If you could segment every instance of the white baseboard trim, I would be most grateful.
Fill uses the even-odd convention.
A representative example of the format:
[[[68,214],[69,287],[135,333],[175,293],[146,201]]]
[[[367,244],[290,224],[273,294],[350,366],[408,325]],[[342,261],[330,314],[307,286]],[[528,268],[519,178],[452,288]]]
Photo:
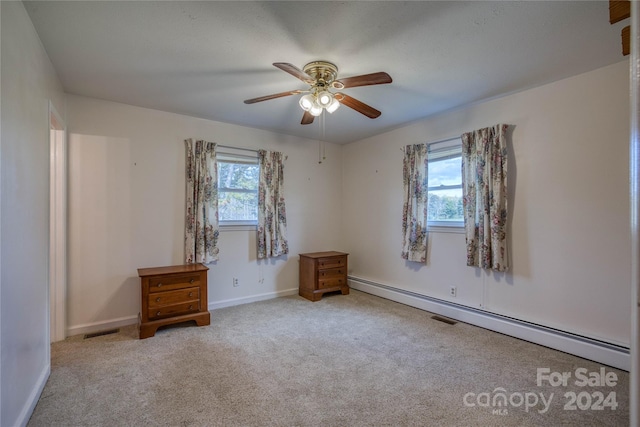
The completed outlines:
[[[102,331],[137,324],[138,322],[138,315],[133,316],[129,316],[111,320],[84,324],[67,328],[66,333],[67,337]],[[265,300],[286,296],[298,294],[298,287],[286,290],[261,294],[244,297],[212,302],[208,302],[208,309],[211,310],[238,305]]]
[[[66,329],[66,336],[69,337],[71,336],[97,332],[132,325],[138,323],[138,315],[133,316],[128,316],[110,320],[90,323],[71,327]]]
[[[349,284],[351,288],[378,296],[453,319],[551,348],[626,371],[630,370],[631,363],[630,352],[628,348],[565,332],[496,314],[407,291],[353,276],[349,276]]]
[[[208,303],[208,308],[210,311],[222,308],[250,303],[260,301],[298,294],[299,289],[297,287],[295,288],[289,289],[281,291],[272,292],[244,297],[212,302]]]
[[[51,368],[50,361],[48,361],[41,372],[36,383],[33,388],[18,417],[15,424],[17,426],[25,427],[29,420],[41,395],[44,388],[49,377]]]

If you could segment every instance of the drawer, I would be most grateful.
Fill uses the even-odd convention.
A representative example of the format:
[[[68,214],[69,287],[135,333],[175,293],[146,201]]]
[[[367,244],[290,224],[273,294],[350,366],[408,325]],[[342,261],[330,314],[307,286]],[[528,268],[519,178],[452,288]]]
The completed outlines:
[[[197,301],[200,299],[200,291],[199,287],[190,287],[192,288],[178,289],[180,290],[157,292],[149,295],[148,300],[148,306],[150,309],[162,306],[175,304],[184,302]]]
[[[323,279],[319,279],[318,282],[318,289],[325,289],[337,287],[341,287],[345,285],[346,285],[346,279],[343,277],[333,277],[335,278]]]
[[[152,277],[149,280],[149,292],[160,292],[170,290],[179,289],[187,287],[200,286],[200,274],[190,274],[188,275],[172,275]]]
[[[188,314],[198,312],[200,307],[200,301],[191,301],[193,302],[188,302],[153,308],[148,308],[148,319],[155,319],[165,317],[175,316],[183,314]]]
[[[323,270],[319,270],[318,273],[318,278],[321,279],[337,278],[344,277],[346,274],[346,270],[343,266],[342,268],[335,268]]]
[[[340,267],[346,267],[346,256],[340,256],[338,257],[319,258],[317,261],[317,269],[328,269]]]

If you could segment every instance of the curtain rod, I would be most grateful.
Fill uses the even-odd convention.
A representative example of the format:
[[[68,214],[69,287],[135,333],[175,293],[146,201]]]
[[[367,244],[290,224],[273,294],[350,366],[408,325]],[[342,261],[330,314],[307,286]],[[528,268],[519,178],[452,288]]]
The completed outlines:
[[[238,147],[229,146],[220,144],[216,144],[217,147],[239,150],[244,151],[257,152],[260,150],[256,149],[253,149]]]
[[[435,144],[442,143],[455,140],[457,139],[461,139],[461,136],[456,136],[458,137],[453,137],[435,141],[430,142],[426,143],[427,146]]]
[[[435,144],[442,143],[459,139],[461,139],[461,136],[456,136],[458,137],[452,137],[440,140],[429,142],[424,144],[428,147],[431,145]],[[404,152],[404,147],[401,147],[400,150]]]
[[[236,150],[247,151],[251,152],[258,153],[259,149],[252,149],[240,147],[236,147],[219,144],[216,143],[216,146],[219,147],[231,149]],[[288,155],[284,154],[284,159],[285,161],[288,160]]]

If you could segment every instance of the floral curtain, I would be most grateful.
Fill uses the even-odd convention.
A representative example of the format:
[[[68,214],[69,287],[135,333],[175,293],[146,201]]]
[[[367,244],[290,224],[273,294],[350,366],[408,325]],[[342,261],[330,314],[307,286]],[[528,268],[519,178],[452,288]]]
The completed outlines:
[[[427,215],[428,175],[427,148],[426,144],[407,145],[404,150],[403,173],[403,191],[404,197],[402,227],[403,239],[402,258],[406,260],[425,263],[427,250]]]
[[[186,206],[185,229],[185,263],[208,263],[218,260],[219,250],[217,244],[219,235],[218,222],[217,160],[216,160],[215,143],[200,140],[196,141],[194,146],[192,139],[186,139],[185,143],[186,149]]]
[[[284,169],[283,154],[278,152],[259,150],[258,155],[260,170],[258,193],[258,218],[257,239],[258,259],[281,256],[289,252],[286,234],[286,217],[283,187],[284,177],[283,173]]]
[[[499,124],[494,126],[462,134],[462,177],[464,218],[467,248],[467,265],[502,271],[508,270],[509,264],[507,246],[507,158],[506,133],[507,125]]]

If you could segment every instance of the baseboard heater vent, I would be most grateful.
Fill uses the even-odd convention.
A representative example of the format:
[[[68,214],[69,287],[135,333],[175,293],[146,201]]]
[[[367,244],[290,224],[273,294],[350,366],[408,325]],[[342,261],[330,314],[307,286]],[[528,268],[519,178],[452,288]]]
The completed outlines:
[[[631,366],[630,349],[625,346],[600,340],[502,315],[473,307],[466,306],[424,295],[354,276],[347,276],[352,289],[362,291],[427,311],[436,316],[453,319],[527,341],[531,342],[624,370],[629,371]]]
[[[95,337],[113,334],[119,333],[120,329],[109,329],[111,330],[106,330],[93,333],[87,334],[84,335],[84,339],[94,338]]]
[[[458,322],[448,318],[443,317],[436,315],[435,315],[430,318],[450,325],[454,325],[458,323]]]

